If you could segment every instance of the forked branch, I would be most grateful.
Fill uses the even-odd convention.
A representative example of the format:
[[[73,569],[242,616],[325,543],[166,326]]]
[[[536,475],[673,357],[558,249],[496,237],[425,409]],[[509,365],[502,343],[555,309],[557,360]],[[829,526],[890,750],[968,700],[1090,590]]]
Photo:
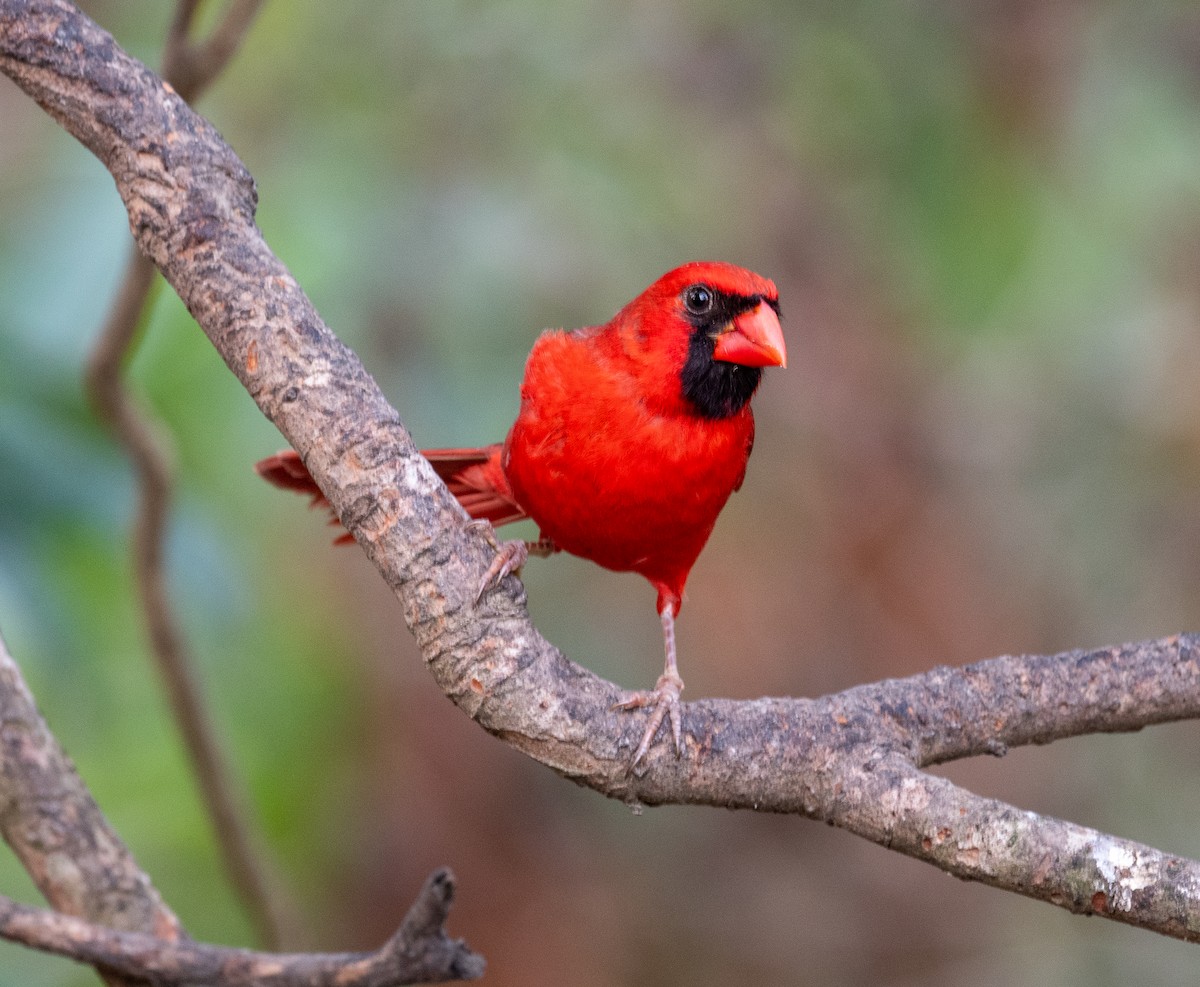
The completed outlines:
[[[20,904],[0,895],[0,937],[118,974],[137,982],[195,987],[399,987],[403,985],[468,980],[483,976],[483,959],[444,933],[443,924],[453,899],[454,877],[448,870],[438,870],[429,877],[398,931],[378,950],[368,953],[318,954],[263,953],[181,940],[172,941],[141,933],[120,932],[73,917]]]
[[[113,987],[146,983],[233,986],[243,985],[373,987],[472,979],[483,975],[484,961],[461,941],[450,938],[443,927],[454,897],[455,879],[447,869],[436,870],[427,880],[396,933],[378,951],[358,954],[269,954],[197,943],[190,939],[108,823],[41,716],[17,666],[0,637],[0,832],[56,911],[27,907],[0,895],[0,937],[95,966]]]

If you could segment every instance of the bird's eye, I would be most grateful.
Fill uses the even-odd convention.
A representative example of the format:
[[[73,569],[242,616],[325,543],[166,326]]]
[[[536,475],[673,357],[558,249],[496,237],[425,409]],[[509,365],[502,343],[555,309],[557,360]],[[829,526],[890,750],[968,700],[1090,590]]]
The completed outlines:
[[[712,291],[706,285],[698,284],[687,288],[683,295],[683,300],[689,312],[696,315],[702,315],[708,313],[713,307],[714,299]]]

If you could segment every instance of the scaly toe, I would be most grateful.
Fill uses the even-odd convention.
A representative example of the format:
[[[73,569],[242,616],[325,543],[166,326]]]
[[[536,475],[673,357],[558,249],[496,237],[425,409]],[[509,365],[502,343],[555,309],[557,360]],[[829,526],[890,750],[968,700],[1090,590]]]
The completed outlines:
[[[526,543],[522,540],[499,541],[490,522],[485,519],[472,519],[465,527],[470,530],[478,531],[496,549],[496,555],[480,582],[474,603],[478,604],[485,592],[491,587],[498,584],[504,577],[515,571],[519,570],[528,558],[529,552]]]
[[[647,754],[664,720],[669,718],[676,757],[683,756],[681,704],[680,699],[683,683],[679,676],[664,673],[651,691],[634,692],[613,705],[612,709],[625,711],[648,707],[652,709],[651,716],[630,764],[630,768],[635,768]]]

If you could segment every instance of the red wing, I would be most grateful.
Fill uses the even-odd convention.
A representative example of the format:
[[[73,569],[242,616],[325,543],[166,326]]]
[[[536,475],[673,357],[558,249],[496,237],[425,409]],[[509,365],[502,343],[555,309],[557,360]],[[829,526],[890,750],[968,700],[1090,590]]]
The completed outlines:
[[[502,445],[495,444],[484,448],[423,450],[422,454],[429,460],[438,475],[472,518],[486,519],[496,526],[523,520],[527,515],[515,501],[501,465]]]

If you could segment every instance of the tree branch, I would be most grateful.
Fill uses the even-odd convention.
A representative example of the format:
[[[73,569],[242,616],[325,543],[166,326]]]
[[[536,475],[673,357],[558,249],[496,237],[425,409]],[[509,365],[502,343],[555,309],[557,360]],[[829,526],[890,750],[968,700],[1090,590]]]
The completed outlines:
[[[0,68],[97,155],[114,175],[140,248],[151,256],[260,408],[298,450],[340,517],[400,599],[428,667],[445,693],[486,729],[577,782],[625,801],[695,803],[795,813],[827,821],[967,878],[1192,941],[1200,941],[1200,864],[981,798],[918,770],[932,763],[1100,730],[1123,730],[1200,714],[1200,640],[1181,637],[1122,648],[1045,657],[1012,657],[865,686],[819,700],[702,701],[685,705],[686,756],[678,760],[656,749],[641,775],[628,772],[629,756],[641,726],[635,718],[610,712],[618,687],[567,661],[530,624],[516,579],[475,607],[471,593],[492,555],[483,539],[464,530],[464,514],[417,452],[402,424],[353,354],[331,333],[253,225],[254,186],[245,168],[209,125],[63,0],[0,0]]]
[[[25,906],[0,895],[0,937],[95,966],[113,986],[150,981],[167,984],[299,987],[374,987],[478,978],[485,962],[460,940],[450,939],[444,928],[457,885],[449,869],[436,870],[427,880],[396,933],[374,953],[306,954],[268,954],[196,943],[187,938],[180,925],[108,823],[43,720],[17,666],[0,637],[0,831],[56,912]]]
[[[262,0],[229,0],[220,20],[203,42],[190,42],[189,37],[199,0],[178,0],[163,59],[162,75],[186,102],[193,103],[222,71],[239,49],[262,4]]]
[[[134,979],[159,985],[182,984],[221,987],[381,987],[475,979],[483,975],[484,961],[459,941],[448,938],[442,927],[454,897],[454,875],[442,868],[429,877],[397,932],[379,949],[370,953],[318,954],[278,954],[220,947],[188,941],[169,941],[144,934],[121,932],[72,917],[22,905],[0,895],[0,937]]]
[[[184,934],[180,924],[100,811],[74,767],[45,724],[17,666],[0,637],[0,832],[46,899],[57,911],[111,928],[150,935],[164,942],[178,941]],[[108,978],[113,985],[126,981]]]

